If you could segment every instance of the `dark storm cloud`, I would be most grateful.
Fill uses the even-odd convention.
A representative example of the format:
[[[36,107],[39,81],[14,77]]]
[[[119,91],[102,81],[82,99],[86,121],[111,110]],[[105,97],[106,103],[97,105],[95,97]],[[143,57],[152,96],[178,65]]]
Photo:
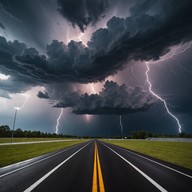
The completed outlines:
[[[73,113],[78,114],[112,114],[121,115],[145,110],[149,108],[156,100],[149,93],[143,90],[143,88],[138,86],[134,88],[131,88],[127,89],[127,88],[124,84],[119,86],[116,82],[110,81],[106,81],[102,90],[99,94],[94,94],[88,95],[87,93],[83,94],[80,94],[76,92],[65,94],[64,98],[54,107],[64,108],[68,107],[72,107],[73,111]]]
[[[34,63],[30,63],[25,66],[25,63],[22,63],[17,60],[18,55],[22,55],[22,58],[28,57],[24,54],[27,53],[29,57],[29,55],[33,50],[34,54],[36,53],[35,50],[36,49],[27,49],[25,44],[24,43],[20,43],[17,41],[13,41],[15,42],[8,41],[3,37],[0,36],[0,70],[2,73],[10,75],[15,79],[21,80],[27,83],[31,82],[35,82],[34,79],[30,78],[31,77],[35,74],[35,71],[33,71],[33,74],[30,74],[29,68],[35,68],[36,65],[41,65],[39,57],[37,61],[39,62]],[[30,62],[32,62],[32,59],[30,59]],[[34,56],[34,60],[35,58],[35,54]]]
[[[130,7],[130,12],[132,17],[136,17],[141,16],[151,9],[151,7],[154,7],[152,6],[160,0],[144,0],[142,1],[137,1],[135,5],[131,8]]]
[[[39,98],[45,99],[49,99],[49,97],[48,92],[44,91],[46,92],[39,91],[37,95]]]
[[[45,87],[45,91],[41,91],[38,93],[38,97],[41,98],[55,100],[68,100],[67,98],[70,92],[73,98],[75,96],[71,93],[74,92],[73,84],[69,83],[52,83],[50,84],[45,84],[44,87]]]
[[[1,23],[0,24],[0,28],[4,30],[5,30],[5,26]]]
[[[93,0],[95,1],[89,0],[77,0],[73,1],[67,0],[57,0],[59,7],[58,9],[59,11],[62,15],[64,17],[70,22],[71,22],[74,27],[76,25],[81,29],[79,30],[84,31],[86,27],[90,24],[94,24],[102,17],[104,17],[104,15],[108,7],[108,1],[106,0]]]
[[[23,0],[0,0],[0,9],[2,8],[3,9],[12,16],[12,20],[16,20],[16,21],[21,23],[27,28],[22,30],[25,30],[32,35],[32,40],[36,42],[39,46],[44,48],[46,46],[49,34],[49,28],[48,24],[47,15],[49,12],[49,7],[53,7],[51,1],[52,0],[35,0],[31,1]],[[20,32],[21,33],[25,34],[25,31],[19,31],[19,29],[15,29],[16,33]],[[9,20],[7,25],[13,25],[13,23],[11,24]],[[13,27],[18,27],[18,24]],[[10,29],[14,30],[13,28]]]
[[[8,80],[2,81],[0,83],[0,89],[4,91],[7,95],[11,93],[19,93],[24,92],[28,90],[32,87],[37,86],[42,84],[43,80],[39,80],[39,76],[42,76],[42,72],[44,74],[44,78],[48,68],[44,69],[42,69],[42,62],[40,59],[41,57],[36,58],[36,54],[37,54],[36,50],[32,48],[28,49],[27,49],[25,44],[23,43],[19,43],[17,40],[12,42],[11,41],[7,41],[5,38],[0,36],[0,73],[2,73],[10,76]],[[22,63],[17,60],[18,55],[22,55],[22,59],[29,57],[30,57],[30,61],[28,64]],[[32,57],[33,55],[33,60],[31,59]],[[31,62],[34,61],[34,63]]]
[[[142,0],[145,4],[137,4],[132,9],[132,16],[126,18],[112,17],[107,23],[107,28],[99,29],[93,33],[87,47],[80,42],[71,41],[66,46],[66,44],[55,39],[46,49],[47,55],[40,55],[36,49],[32,48],[26,48],[27,46],[17,41],[11,42],[7,42],[5,38],[0,37],[0,71],[6,74],[10,74],[16,80],[22,81],[32,85],[39,85],[52,83],[71,82],[78,82],[83,83],[94,82],[103,80],[110,75],[114,74],[121,69],[132,60],[156,60],[169,51],[169,47],[177,44],[181,42],[186,42],[192,39],[192,27],[191,23],[192,19],[192,14],[191,10],[192,6],[192,1],[184,0],[181,2],[171,0],[169,1],[161,1],[162,11],[161,15],[151,15],[145,14],[139,15],[135,12],[140,12],[144,5],[147,12],[150,9],[149,4]],[[152,4],[154,6],[155,1],[150,1]],[[173,10],[172,5],[175,5]]]
[[[76,104],[77,106],[79,101],[80,103],[80,99],[81,95],[80,94],[76,92],[71,92],[73,93],[66,92],[63,97],[62,101],[58,102],[54,107],[61,108],[73,107],[72,108],[76,106]]]
[[[9,94],[22,93],[30,89],[31,87],[32,89],[32,85],[28,84],[27,84],[24,82],[18,81],[14,81],[14,79],[9,79],[5,81],[0,81],[0,97],[11,98]]]

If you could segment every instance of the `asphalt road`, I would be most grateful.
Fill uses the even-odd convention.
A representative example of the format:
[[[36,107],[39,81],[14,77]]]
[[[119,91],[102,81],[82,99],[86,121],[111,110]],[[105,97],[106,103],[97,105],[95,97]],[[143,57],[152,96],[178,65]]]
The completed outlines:
[[[126,191],[135,192],[144,191],[151,192],[159,191],[182,192],[192,192],[192,171],[145,156],[133,152],[116,146],[93,140],[88,142],[73,146],[60,151],[42,156],[26,161],[6,167],[0,169],[0,192],[6,191],[11,192],[23,191],[27,192],[31,191],[46,192],[69,192],[98,192],[96,191],[105,192],[122,192]]]

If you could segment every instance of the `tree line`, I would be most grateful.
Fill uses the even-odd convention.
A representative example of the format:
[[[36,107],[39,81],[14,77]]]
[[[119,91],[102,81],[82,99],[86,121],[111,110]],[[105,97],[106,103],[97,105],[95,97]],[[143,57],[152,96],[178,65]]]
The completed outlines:
[[[153,137],[159,138],[157,137],[166,138],[179,138],[177,137],[184,138],[192,138],[192,134],[187,134],[183,132],[177,135],[171,134],[159,134],[146,131],[142,130],[137,130],[139,131],[133,131],[131,135],[132,136],[128,136],[129,138],[134,139],[145,139]]]
[[[35,130],[33,131],[27,130],[23,130],[19,128],[15,129],[14,131],[10,129],[11,128],[7,125],[1,125],[0,128],[0,137],[11,137],[13,133],[14,138],[15,137],[19,137],[34,138],[57,138],[55,137],[64,138],[68,138],[68,137],[72,138],[76,138],[76,136],[67,135],[52,133],[48,133]]]
[[[52,133],[43,132],[35,130],[36,131],[25,130],[23,131],[22,129],[18,128],[13,131],[10,129],[8,125],[1,125],[0,128],[0,137],[11,137],[13,133],[14,138],[15,137],[19,137],[32,138],[79,138],[81,137],[76,136],[72,135],[68,135]],[[119,138],[136,139],[145,139],[153,137],[170,137],[168,138],[175,137],[188,138],[192,138],[192,134],[187,134],[183,132],[178,135],[172,135],[158,134],[154,134],[154,133],[142,130],[138,130],[140,131],[133,131],[131,135],[117,136],[111,137],[109,138],[114,138],[118,139]],[[90,136],[83,136],[82,138],[86,138],[89,139],[94,138]],[[98,137],[96,138],[101,138],[102,137]],[[97,137],[94,137],[95,138]]]

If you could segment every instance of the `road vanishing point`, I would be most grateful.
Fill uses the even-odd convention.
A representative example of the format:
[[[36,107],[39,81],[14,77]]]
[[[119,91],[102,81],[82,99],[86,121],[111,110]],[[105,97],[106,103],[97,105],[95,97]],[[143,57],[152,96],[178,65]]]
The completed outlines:
[[[167,192],[192,192],[192,171],[146,156],[140,154],[120,147],[97,140],[92,140],[87,142],[72,146],[59,151],[41,156],[8,166],[0,168],[0,192],[28,192],[32,191],[39,192],[116,192],[154,192],[158,191]]]

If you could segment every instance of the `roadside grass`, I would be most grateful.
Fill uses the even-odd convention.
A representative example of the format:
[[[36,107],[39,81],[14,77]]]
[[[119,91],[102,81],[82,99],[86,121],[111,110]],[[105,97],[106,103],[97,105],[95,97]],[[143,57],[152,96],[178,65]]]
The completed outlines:
[[[25,160],[42,155],[47,153],[56,151],[70,146],[84,142],[89,140],[76,140],[72,141],[59,142],[47,143],[29,144],[24,145],[26,144],[19,145],[21,144],[16,145],[0,146],[0,167],[1,167],[15,163]]]
[[[73,138],[13,138],[13,140],[10,136],[9,138],[0,138],[0,143],[4,143],[19,142],[28,142],[37,141],[41,141],[56,140],[68,140]]]
[[[138,140],[102,140],[105,142],[117,145],[134,151],[154,157],[161,160],[175,164],[192,170],[192,143],[178,142],[166,142],[156,141]]]

